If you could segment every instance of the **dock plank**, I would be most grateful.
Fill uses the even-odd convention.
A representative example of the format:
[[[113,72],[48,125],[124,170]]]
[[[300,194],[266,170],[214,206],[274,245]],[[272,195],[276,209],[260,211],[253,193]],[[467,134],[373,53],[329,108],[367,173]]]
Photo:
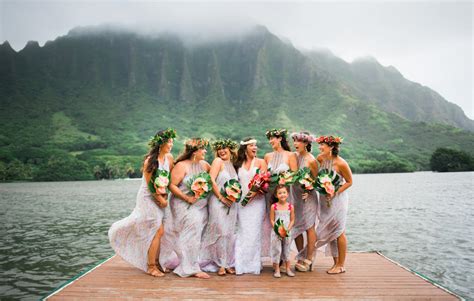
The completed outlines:
[[[350,253],[347,258],[346,267],[347,272],[339,275],[329,275],[325,272],[332,264],[332,259],[321,256],[317,258],[315,271],[308,273],[297,273],[293,279],[283,274],[281,279],[274,279],[271,266],[266,266],[260,275],[229,275],[222,277],[212,274],[212,278],[208,280],[192,278],[181,278],[173,274],[168,274],[162,278],[154,278],[131,266],[116,255],[89,273],[49,296],[46,300],[114,300],[174,298],[179,299],[208,299],[212,298],[251,299],[312,299],[351,300],[458,300],[459,298],[419,277],[394,263],[377,253]]]

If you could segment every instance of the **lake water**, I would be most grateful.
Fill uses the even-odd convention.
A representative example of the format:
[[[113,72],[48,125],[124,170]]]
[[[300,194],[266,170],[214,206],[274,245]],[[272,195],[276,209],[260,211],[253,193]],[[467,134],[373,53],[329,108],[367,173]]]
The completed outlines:
[[[0,184],[0,297],[11,299],[37,299],[46,295],[53,289],[88,267],[112,255],[113,251],[108,244],[107,231],[113,222],[128,215],[134,207],[136,195],[140,182],[135,180],[32,183],[16,183]],[[474,220],[474,172],[441,173],[421,172],[423,173],[354,175],[354,186],[350,188],[350,205],[347,229],[350,251],[380,250],[389,257],[414,270],[423,274],[464,297],[474,299],[474,228],[471,224]]]

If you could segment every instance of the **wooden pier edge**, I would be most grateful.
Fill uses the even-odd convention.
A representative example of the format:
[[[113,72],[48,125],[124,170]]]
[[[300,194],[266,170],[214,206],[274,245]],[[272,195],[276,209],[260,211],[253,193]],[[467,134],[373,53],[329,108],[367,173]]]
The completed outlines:
[[[80,279],[98,268],[116,256],[115,254],[107,258],[103,260],[102,260],[97,263],[86,268],[77,274],[77,275],[56,287],[53,291],[46,296],[40,299],[41,300],[46,300],[54,295],[58,294],[61,291],[67,287]]]
[[[394,264],[406,270],[414,275],[419,277],[431,284],[448,293],[452,295],[462,301],[466,301],[464,300],[466,299],[458,295],[449,289],[445,287],[428,277],[407,267],[406,267],[398,262],[386,256],[380,251],[371,251],[372,253],[376,253]],[[371,252],[367,252],[365,253],[369,253]]]
[[[374,250],[369,251],[351,251],[348,253],[359,254],[365,254],[374,253],[380,256],[384,259],[399,267],[413,275],[436,287],[441,290],[450,295],[460,300],[465,301],[466,299],[458,295],[452,291],[426,276],[409,268],[386,256],[380,251]],[[96,264],[89,267],[80,272],[79,274],[68,280],[63,283],[57,287],[46,296],[39,300],[47,300],[52,297],[55,296],[68,287],[72,285],[86,276],[92,272],[105,264],[109,261],[115,258],[117,256],[115,254],[105,259],[100,261]]]

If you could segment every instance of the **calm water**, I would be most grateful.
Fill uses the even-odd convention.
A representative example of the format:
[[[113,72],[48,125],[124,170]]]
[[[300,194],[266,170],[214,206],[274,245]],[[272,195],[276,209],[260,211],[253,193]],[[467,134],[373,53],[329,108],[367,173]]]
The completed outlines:
[[[134,206],[135,198],[140,181],[117,180],[113,181],[0,184],[0,297],[20,299],[38,299],[82,270],[113,254],[107,240],[107,230],[113,222],[128,215]],[[350,251],[379,250],[396,261],[427,276],[463,296],[474,299],[474,227],[470,224],[474,221],[473,196],[474,173],[451,173],[441,174],[426,172],[427,173],[355,175],[355,184],[350,190],[351,201],[347,229]]]

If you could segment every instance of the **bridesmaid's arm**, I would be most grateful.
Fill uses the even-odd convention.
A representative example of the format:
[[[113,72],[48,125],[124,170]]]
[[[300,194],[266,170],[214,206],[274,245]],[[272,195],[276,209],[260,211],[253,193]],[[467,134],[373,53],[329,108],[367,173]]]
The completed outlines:
[[[272,227],[274,226],[275,222],[275,216],[274,207],[272,206],[270,206],[270,222]]]
[[[264,159],[263,159],[266,165],[268,165],[271,160],[272,155],[270,154],[272,153],[267,153],[264,155]]]
[[[178,187],[179,183],[181,183],[185,176],[185,168],[184,164],[180,164],[181,162],[177,164],[176,164],[173,169],[171,173],[171,181],[169,185],[170,190],[175,196],[179,198],[185,202],[192,204],[196,202],[197,198],[194,196],[189,196],[182,192]]]
[[[293,152],[288,152],[289,154],[288,160],[289,162],[289,166],[290,170],[294,172],[298,170],[297,158],[295,153]]]
[[[352,186],[352,172],[348,164],[345,160],[342,160],[342,163],[339,168],[342,176],[345,179],[346,183],[341,186],[336,193],[337,194],[339,194],[343,192]]]
[[[292,229],[294,225],[295,219],[294,207],[292,206],[291,205],[290,216],[290,222],[288,227],[288,231],[289,233],[291,229]]]
[[[309,168],[313,177],[316,178],[318,173],[318,161],[315,159],[311,159],[309,162]]]
[[[203,160],[200,162],[201,166],[205,169],[205,171],[209,173],[210,171],[211,166],[207,161]]]
[[[262,172],[266,172],[268,168],[266,161],[262,159],[258,159],[259,166],[258,167],[261,173]]]
[[[155,193],[151,193],[151,191],[150,190],[150,194],[154,197],[152,198],[153,202],[161,208],[165,208],[167,205],[167,200],[163,195]],[[144,163],[143,172],[147,186],[151,179],[151,173],[147,172],[147,169],[149,160],[147,158]]]
[[[222,169],[223,163],[222,159],[218,158],[216,158],[211,165],[209,173],[211,178],[213,192],[219,200],[227,206],[230,207],[233,203],[229,201],[220,193],[220,190],[216,182],[216,179],[218,175]]]
[[[171,171],[174,167],[174,158],[172,154],[167,154],[167,158],[168,158],[170,173]]]

